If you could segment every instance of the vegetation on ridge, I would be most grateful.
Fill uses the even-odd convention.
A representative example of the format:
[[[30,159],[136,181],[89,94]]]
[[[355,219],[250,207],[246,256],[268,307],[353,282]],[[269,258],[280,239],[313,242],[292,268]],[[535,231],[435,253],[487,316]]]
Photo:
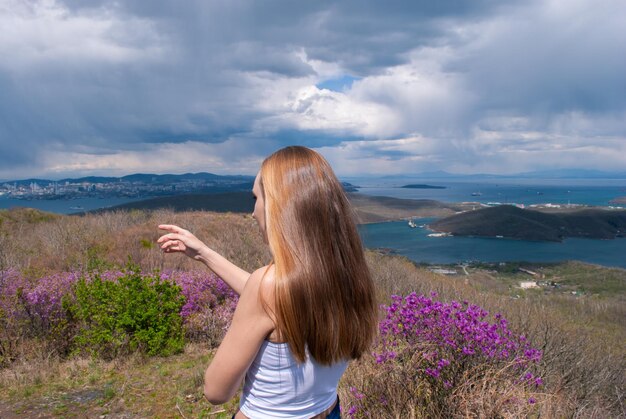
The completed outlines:
[[[623,415],[626,328],[623,295],[546,293],[539,290],[520,291],[517,299],[497,288],[501,277],[509,275],[514,284],[516,272],[504,270],[486,276],[491,267],[470,268],[467,276],[443,277],[416,266],[405,258],[367,252],[367,260],[376,282],[379,301],[389,307],[380,317],[402,325],[402,333],[388,334],[375,355],[386,354],[384,361],[371,354],[351,364],[338,389],[346,412],[353,408],[353,415],[379,417],[429,417],[440,414],[455,416],[584,416],[613,417]],[[112,282],[129,255],[148,276],[155,268],[176,282],[186,300],[180,311],[187,343],[183,353],[163,359],[134,353],[118,356],[111,360],[59,353],[60,341],[54,341],[54,325],[28,320],[0,328],[1,340],[14,355],[0,371],[0,416],[22,415],[125,414],[162,417],[222,415],[229,418],[237,402],[212,408],[202,399],[202,373],[224,330],[234,299],[220,291],[221,281],[206,272],[194,272],[199,266],[183,257],[164,258],[154,243],[158,235],[156,224],[170,221],[189,229],[246,270],[252,270],[270,259],[252,218],[246,214],[180,213],[162,210],[153,212],[138,211],[91,214],[79,217],[61,216],[42,222],[13,213],[11,222],[0,225],[0,269],[20,277],[22,305],[50,301],[61,285],[95,271]],[[447,342],[487,343],[492,325],[500,336],[506,336],[498,320],[505,319],[514,340],[523,335],[527,343],[542,354],[529,370],[516,371],[512,364],[487,359],[460,370],[463,351],[445,354]],[[616,271],[587,265],[565,267],[541,273],[559,272],[561,282],[585,283],[585,277],[612,278],[610,284],[620,284],[624,277]],[[424,328],[405,333],[422,322],[438,325],[433,336],[418,336]],[[393,313],[404,313],[402,318],[387,317],[394,304],[398,307]],[[0,322],[8,322],[8,308],[1,308]],[[2,291],[18,280],[0,280]],[[449,377],[456,377],[452,388],[445,387]],[[428,348],[440,351],[431,360]],[[477,351],[478,346],[469,345],[465,352]],[[47,302],[39,307],[53,307]]]
[[[455,235],[468,236],[481,236],[492,237],[499,236],[518,239],[544,241],[560,241],[566,238],[571,237],[602,239],[611,239],[626,236],[626,211],[620,211],[596,209],[586,209],[566,212],[552,213],[523,209],[510,205],[501,205],[461,213],[438,220],[429,226],[433,230],[451,233]]]

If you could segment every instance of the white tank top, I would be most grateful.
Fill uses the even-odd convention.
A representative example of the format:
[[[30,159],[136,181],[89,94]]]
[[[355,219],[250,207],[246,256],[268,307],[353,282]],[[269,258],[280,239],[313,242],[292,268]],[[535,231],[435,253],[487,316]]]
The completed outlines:
[[[299,365],[294,358],[287,343],[276,343],[264,341],[246,374],[244,386],[240,402],[240,410],[249,418],[310,418],[329,408],[336,401],[338,381],[347,367],[347,361],[342,361],[329,366],[319,365],[310,355],[305,362]]]

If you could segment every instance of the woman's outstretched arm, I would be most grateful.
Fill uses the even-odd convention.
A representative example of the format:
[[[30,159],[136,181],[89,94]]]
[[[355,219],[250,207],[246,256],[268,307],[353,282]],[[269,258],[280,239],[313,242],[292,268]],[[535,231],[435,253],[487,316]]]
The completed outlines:
[[[161,244],[161,249],[166,253],[171,253],[180,252],[195,260],[202,262],[211,270],[228,284],[240,296],[250,275],[250,273],[240,268],[210,248],[190,232],[175,225],[161,224],[158,228],[169,232],[158,239],[157,243]]]
[[[264,340],[274,329],[274,323],[265,310],[262,301],[271,295],[273,283],[263,280],[265,273],[269,272],[267,267],[263,267],[252,273],[238,302],[231,325],[205,373],[204,394],[208,401],[214,404],[222,404],[231,399],[236,393],[248,369]]]

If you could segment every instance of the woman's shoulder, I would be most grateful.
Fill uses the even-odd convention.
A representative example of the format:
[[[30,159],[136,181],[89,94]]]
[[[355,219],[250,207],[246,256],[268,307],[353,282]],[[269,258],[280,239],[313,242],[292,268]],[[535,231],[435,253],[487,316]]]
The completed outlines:
[[[267,293],[273,293],[275,278],[275,267],[273,264],[269,264],[257,269],[258,270],[253,271],[248,280],[246,285],[251,287],[262,293],[265,298]]]
[[[274,293],[275,281],[275,267],[272,263],[254,271],[249,278],[244,291],[258,296],[254,299],[258,310],[262,311],[262,316],[270,321],[275,325]],[[278,341],[278,336],[275,331],[275,327],[273,327],[266,339],[273,342]]]
[[[254,299],[259,306],[265,311],[273,312],[274,291],[275,277],[275,269],[273,263],[262,267],[256,270],[252,273],[247,281],[242,294],[255,295],[259,297]]]

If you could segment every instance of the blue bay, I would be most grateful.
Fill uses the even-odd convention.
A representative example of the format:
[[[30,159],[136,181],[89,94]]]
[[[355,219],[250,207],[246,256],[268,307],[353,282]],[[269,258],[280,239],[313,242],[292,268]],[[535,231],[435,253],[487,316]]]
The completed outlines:
[[[527,205],[544,203],[563,204],[578,204],[602,206],[608,206],[611,200],[621,196],[626,196],[626,179],[513,179],[453,181],[440,179],[406,178],[373,179],[352,177],[344,180],[360,187],[358,192],[369,195],[378,196],[385,196],[408,199],[429,199],[445,202],[465,202],[469,201],[485,203],[489,202],[514,203]],[[415,183],[443,186],[447,189],[407,189],[400,186]]]
[[[362,225],[358,228],[365,246],[369,248],[390,248],[416,262],[449,264],[467,261],[497,262],[508,261],[555,262],[566,260],[577,260],[601,265],[626,268],[626,239],[604,240],[595,240],[571,238],[560,243],[552,242],[538,242],[492,238],[452,237],[427,237],[431,232],[425,228],[411,228],[403,221]],[[416,219],[417,225],[432,222],[433,218]]]
[[[62,214],[70,214],[118,205],[140,200],[146,198],[118,198],[114,197],[110,198],[99,198],[91,197],[66,200],[30,200],[12,199],[5,196],[0,196],[0,209],[7,209],[15,207],[24,207],[35,208],[44,211]]]
[[[508,261],[557,262],[567,260],[577,260],[601,265],[626,268],[626,239],[600,240],[570,238],[561,243],[525,241],[493,238],[459,237],[428,237],[429,229],[409,228],[406,221],[380,223],[358,226],[366,248],[388,248],[416,262],[448,264],[469,261],[498,262]],[[443,202],[463,202],[472,201],[485,203],[492,202],[524,204],[576,204],[600,206],[609,206],[612,199],[626,195],[626,179],[525,179],[517,178],[481,179],[433,179],[397,176],[382,179],[347,177],[346,181],[358,186],[360,193],[376,196],[386,196],[408,199],[431,199]],[[447,189],[407,189],[400,186],[414,183],[443,186]],[[417,224],[427,224],[435,219],[416,219]]]

